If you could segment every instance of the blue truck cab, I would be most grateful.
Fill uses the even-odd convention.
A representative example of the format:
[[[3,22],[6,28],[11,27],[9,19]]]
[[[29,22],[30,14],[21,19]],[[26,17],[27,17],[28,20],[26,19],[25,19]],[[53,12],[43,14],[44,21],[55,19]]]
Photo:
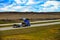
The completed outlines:
[[[26,18],[23,18],[23,22],[27,25],[25,26],[30,26],[30,20]]]

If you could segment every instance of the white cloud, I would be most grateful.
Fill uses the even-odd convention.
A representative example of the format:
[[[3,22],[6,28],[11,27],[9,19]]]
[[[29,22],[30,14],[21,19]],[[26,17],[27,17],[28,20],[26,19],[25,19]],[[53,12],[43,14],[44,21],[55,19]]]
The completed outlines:
[[[40,6],[42,6],[45,7],[41,10],[44,11],[53,11],[57,10],[60,6],[60,2],[56,1],[48,1],[44,4]],[[52,5],[54,6],[51,6]],[[50,7],[49,8],[49,6],[50,6]]]
[[[15,0],[17,2],[12,4],[12,5],[7,6],[3,8],[0,8],[0,11],[18,11],[19,12],[20,11],[20,12],[31,12],[32,10],[33,12],[50,12],[51,11],[52,12],[53,11],[59,10],[60,11],[59,8],[60,8],[60,2],[57,1],[48,1],[41,5],[37,5],[39,2],[42,1],[42,0],[39,1],[37,2],[34,2],[33,0],[28,0],[28,1],[25,6],[17,5],[16,4],[22,4],[22,2],[20,0]],[[25,3],[24,1],[23,3]],[[26,0],[25,1],[26,1]],[[44,0],[43,1],[44,1]]]
[[[42,5],[42,6],[46,7],[50,5],[52,5],[56,6],[60,5],[60,2],[54,1],[47,1],[46,3]]]
[[[36,3],[32,1],[34,0],[29,0],[27,4],[25,5],[29,5],[34,4]]]

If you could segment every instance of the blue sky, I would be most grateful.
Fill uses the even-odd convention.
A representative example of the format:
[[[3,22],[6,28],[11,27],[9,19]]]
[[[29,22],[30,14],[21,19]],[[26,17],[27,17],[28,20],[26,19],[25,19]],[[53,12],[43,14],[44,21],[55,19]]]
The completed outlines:
[[[18,12],[60,12],[60,0],[0,0],[0,12],[15,12],[13,11]]]

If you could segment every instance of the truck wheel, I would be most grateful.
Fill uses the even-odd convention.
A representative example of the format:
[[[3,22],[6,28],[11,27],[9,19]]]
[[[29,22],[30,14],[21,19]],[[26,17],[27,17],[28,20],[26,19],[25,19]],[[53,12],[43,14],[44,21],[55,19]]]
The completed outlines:
[[[15,24],[14,23],[13,28],[17,28],[17,25]]]
[[[26,25],[23,21],[22,26],[22,27],[26,27]]]

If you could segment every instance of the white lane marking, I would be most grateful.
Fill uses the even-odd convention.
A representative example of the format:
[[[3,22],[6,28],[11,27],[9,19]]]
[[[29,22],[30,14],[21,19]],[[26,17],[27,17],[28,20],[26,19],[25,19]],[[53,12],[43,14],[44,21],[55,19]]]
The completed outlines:
[[[38,24],[32,25],[29,27],[22,27],[18,28],[8,27],[0,28],[0,31],[8,30],[15,29],[20,29],[27,28],[34,27],[43,26],[52,25],[56,24],[60,24],[60,22],[53,22],[55,23],[50,23]]]
[[[57,21],[60,21],[60,19],[58,20],[48,20],[38,21],[30,22],[33,23],[45,22]],[[0,26],[4,26],[9,25],[18,24],[20,23],[11,23],[9,24],[0,24]]]

